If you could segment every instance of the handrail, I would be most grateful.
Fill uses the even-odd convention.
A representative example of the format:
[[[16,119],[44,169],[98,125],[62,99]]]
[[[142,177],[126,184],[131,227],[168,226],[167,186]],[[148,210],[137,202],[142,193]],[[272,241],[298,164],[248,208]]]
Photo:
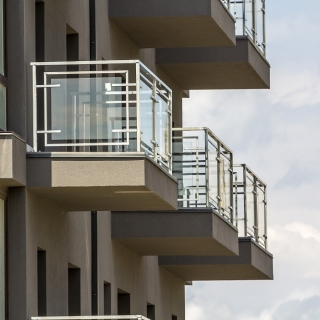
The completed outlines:
[[[151,320],[141,315],[114,315],[112,316],[58,316],[32,317],[29,319],[34,320]]]

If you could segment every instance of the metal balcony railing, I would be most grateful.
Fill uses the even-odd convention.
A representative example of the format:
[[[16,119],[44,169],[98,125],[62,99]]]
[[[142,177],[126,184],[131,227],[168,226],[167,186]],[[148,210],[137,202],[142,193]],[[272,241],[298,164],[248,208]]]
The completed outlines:
[[[151,320],[141,315],[115,315],[113,316],[57,316],[49,317],[51,316],[37,317],[31,317],[31,320]]]
[[[172,135],[171,121],[172,105],[172,92],[170,88],[138,60],[121,60],[119,61],[45,62],[31,63],[33,70],[33,147],[34,151],[59,152],[144,152],[171,173]]]
[[[266,56],[266,39],[265,16],[265,0],[221,0],[224,1],[236,20],[236,35],[244,35],[249,37],[264,56]]]
[[[239,236],[251,237],[259,244],[267,250],[267,186],[244,164],[240,165],[234,165],[234,207],[235,215],[234,217],[235,223],[239,231]]]
[[[228,220],[233,224],[233,158],[232,151],[207,128],[173,128],[173,174],[178,181],[178,201],[180,207],[190,207],[194,208],[201,207],[211,207],[215,209]]]

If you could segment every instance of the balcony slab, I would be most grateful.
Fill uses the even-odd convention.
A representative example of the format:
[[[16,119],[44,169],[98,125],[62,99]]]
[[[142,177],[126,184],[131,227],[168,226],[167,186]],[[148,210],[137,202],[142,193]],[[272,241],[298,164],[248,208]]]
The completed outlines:
[[[159,265],[163,267],[186,281],[224,280],[268,280],[273,279],[273,256],[267,251],[258,245],[250,238],[239,238],[239,256],[233,257],[223,257],[213,256],[209,257],[197,256],[163,256],[159,257]]]
[[[1,132],[0,135],[0,184],[6,187],[10,187],[25,186],[26,184],[26,142],[21,138],[17,135],[11,132]]]
[[[161,210],[171,210],[177,208],[177,181],[154,162],[142,153],[126,154],[120,154],[92,153],[71,153],[27,153],[27,185],[30,190],[53,200],[69,211],[122,210],[153,210],[161,208]]]
[[[220,0],[164,0],[160,1],[156,0],[109,0],[109,18],[141,48],[162,48],[185,47],[222,46],[235,46],[235,20]]]
[[[238,233],[235,227],[210,208],[195,208],[191,209],[180,209],[176,211],[112,212],[112,238],[132,250],[142,255],[188,255],[207,256],[211,255],[216,256],[233,256],[238,255]]]
[[[216,47],[194,48],[182,48],[156,49],[156,62],[158,66],[184,90],[221,89],[263,89],[270,88],[270,65],[253,44],[246,36],[237,37],[236,47]]]

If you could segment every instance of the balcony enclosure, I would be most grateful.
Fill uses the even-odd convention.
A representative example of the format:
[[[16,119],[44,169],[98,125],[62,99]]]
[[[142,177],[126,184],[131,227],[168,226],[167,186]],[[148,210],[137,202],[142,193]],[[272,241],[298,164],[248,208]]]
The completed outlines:
[[[167,171],[171,173],[171,153],[172,143],[171,130],[172,90],[138,60],[119,61],[71,62],[43,62],[31,63],[33,70],[33,148],[35,152],[103,152],[114,153],[121,156],[129,153],[142,152],[153,159]]]
[[[228,7],[230,11],[233,15],[236,20],[236,35],[241,36],[239,35],[247,36],[251,39],[256,46],[263,55],[266,56],[266,42],[265,19],[265,0],[222,0],[224,4]]]
[[[204,207],[212,207],[228,220],[233,223],[233,170],[233,160],[232,151],[222,142],[207,128],[173,128],[173,174],[178,181],[178,207],[185,207],[195,208]]]
[[[239,236],[244,237],[251,237],[260,245],[267,250],[267,187],[246,165],[242,164],[243,165],[234,165],[234,199],[235,219],[235,223],[239,231]]]

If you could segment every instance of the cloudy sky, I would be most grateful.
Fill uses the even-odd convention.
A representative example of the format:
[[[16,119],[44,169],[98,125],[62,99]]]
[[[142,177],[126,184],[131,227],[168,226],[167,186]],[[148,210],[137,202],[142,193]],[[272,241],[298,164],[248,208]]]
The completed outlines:
[[[320,151],[320,3],[316,0],[266,0],[267,12],[267,58],[271,65],[271,90],[191,91],[191,98],[184,101],[184,126],[208,126],[234,151],[235,163],[247,163],[268,185],[268,205],[269,249],[274,256],[275,281],[194,282],[193,286],[187,288],[187,320],[229,320],[270,320],[311,320],[320,319],[320,166],[318,162]]]

